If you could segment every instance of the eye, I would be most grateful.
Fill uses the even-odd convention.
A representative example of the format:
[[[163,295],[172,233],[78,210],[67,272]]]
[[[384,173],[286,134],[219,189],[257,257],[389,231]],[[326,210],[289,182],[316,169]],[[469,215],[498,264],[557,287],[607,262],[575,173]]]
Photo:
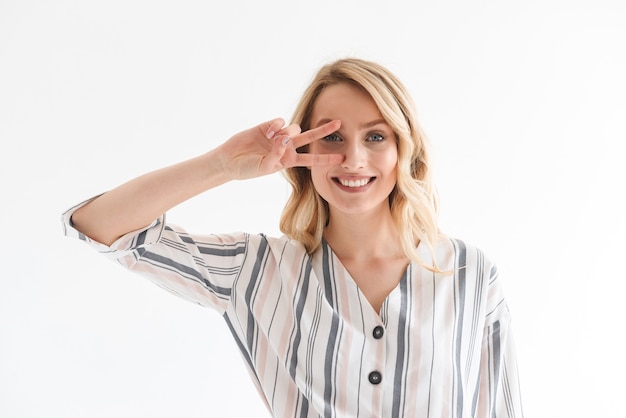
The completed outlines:
[[[371,133],[367,138],[368,141],[373,142],[380,142],[384,140],[385,140],[385,136],[381,134],[377,133]]]
[[[341,139],[337,133],[333,133],[329,135],[328,135],[322,139],[324,139],[324,141],[333,142],[337,142],[341,140]]]

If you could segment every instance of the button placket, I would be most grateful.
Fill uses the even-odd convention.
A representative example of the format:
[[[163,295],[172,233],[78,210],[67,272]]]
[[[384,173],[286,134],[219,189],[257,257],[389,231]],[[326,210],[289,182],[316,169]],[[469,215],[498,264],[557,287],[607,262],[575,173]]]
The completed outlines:
[[[378,370],[373,370],[368,374],[368,378],[369,382],[373,385],[377,385],[381,383],[382,379],[382,373]],[[376,325],[372,331],[372,335],[375,340],[378,340],[377,343],[380,343],[384,335],[385,331],[384,327],[380,325]]]

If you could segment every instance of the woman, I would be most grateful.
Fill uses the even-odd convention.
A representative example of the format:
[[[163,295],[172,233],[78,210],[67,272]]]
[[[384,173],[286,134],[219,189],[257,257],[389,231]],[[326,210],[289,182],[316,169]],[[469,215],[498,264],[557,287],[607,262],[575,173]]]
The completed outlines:
[[[144,275],[179,296],[220,311],[233,334],[260,394],[275,417],[493,417],[522,416],[509,314],[494,265],[478,249],[438,232],[435,200],[428,169],[428,155],[411,100],[399,80],[379,64],[357,59],[342,59],[322,68],[302,97],[289,127],[279,118],[240,133],[202,156],[142,176],[70,210],[64,216],[66,234],[80,237],[127,268]],[[227,235],[193,235],[165,222],[164,212],[185,200],[228,181],[265,175],[284,169],[293,190],[280,222],[284,237],[276,238],[242,233]]]

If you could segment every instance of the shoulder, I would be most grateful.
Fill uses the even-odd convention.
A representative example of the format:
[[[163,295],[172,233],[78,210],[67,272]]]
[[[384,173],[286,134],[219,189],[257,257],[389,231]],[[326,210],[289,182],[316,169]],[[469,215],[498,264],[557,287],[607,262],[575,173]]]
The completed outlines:
[[[497,264],[493,260],[489,258],[481,248],[456,238],[449,238],[450,244],[456,254],[456,258],[457,262],[455,268],[454,273],[458,279],[463,281],[468,285],[472,284],[477,289],[481,289],[486,306],[487,315],[491,321],[508,318],[509,314],[505,298],[503,284],[498,272]]]
[[[450,270],[456,273],[463,271],[467,274],[471,272],[474,275],[488,277],[494,277],[497,273],[497,267],[494,261],[490,259],[480,247],[459,238],[446,236],[441,238],[435,246],[435,254],[437,258],[438,265],[440,265],[442,270]]]
[[[506,319],[509,314],[505,300],[503,287],[498,272],[497,265],[485,253],[481,248],[458,238],[447,237],[439,241],[436,249],[441,265],[450,272],[448,277],[453,281],[460,294],[469,297],[473,297],[476,303],[484,307],[485,315],[489,322]]]
[[[452,238],[447,238],[452,246],[459,255],[459,257],[463,257],[467,260],[478,262],[478,261],[487,263],[491,264],[492,262],[483,250],[483,249],[473,244],[458,238],[454,238],[450,237]]]

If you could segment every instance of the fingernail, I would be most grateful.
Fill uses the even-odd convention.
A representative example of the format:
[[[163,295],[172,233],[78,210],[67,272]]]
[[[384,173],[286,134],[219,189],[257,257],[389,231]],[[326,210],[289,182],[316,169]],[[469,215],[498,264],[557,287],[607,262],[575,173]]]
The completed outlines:
[[[270,130],[266,133],[266,137],[269,139],[272,139],[274,137],[275,133],[275,131],[271,130]]]
[[[283,138],[281,142],[282,145],[287,145],[291,139],[291,138],[287,136]]]

